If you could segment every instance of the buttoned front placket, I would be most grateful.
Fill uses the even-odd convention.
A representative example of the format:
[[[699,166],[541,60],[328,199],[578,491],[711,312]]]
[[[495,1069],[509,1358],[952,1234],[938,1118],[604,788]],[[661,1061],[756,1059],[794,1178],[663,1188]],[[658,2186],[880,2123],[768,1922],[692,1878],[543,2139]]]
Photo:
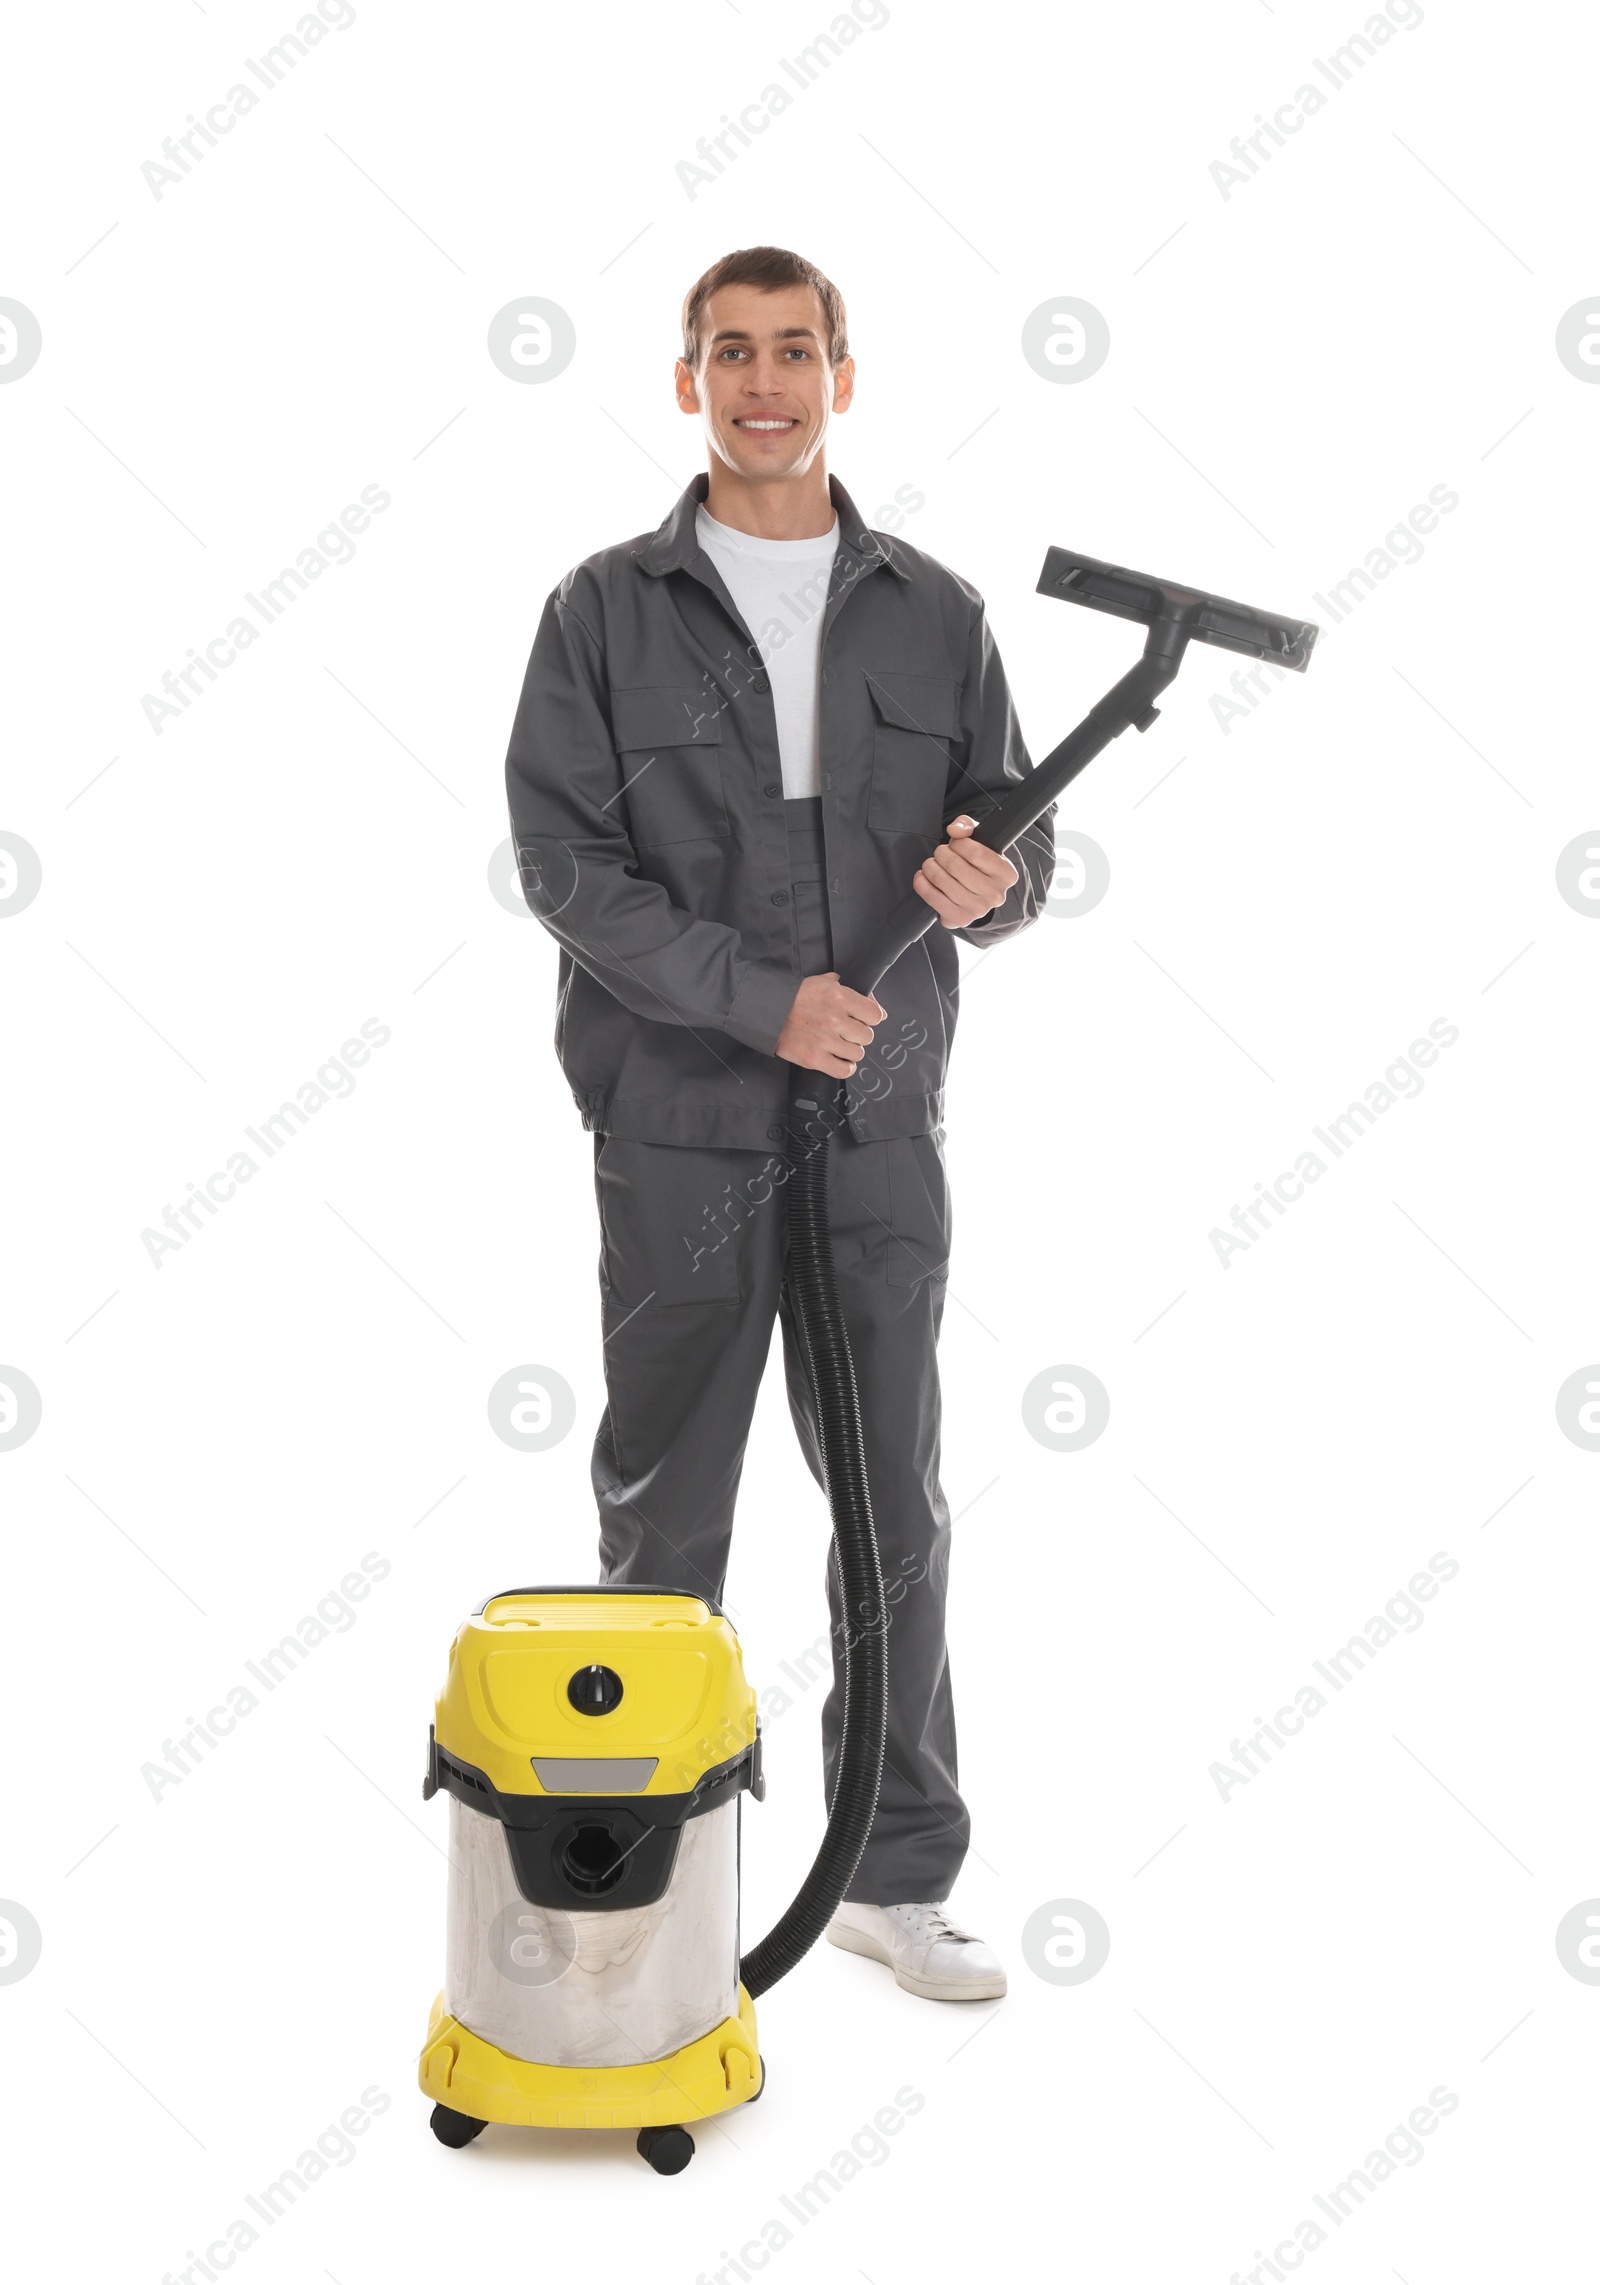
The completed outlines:
[[[830,766],[829,755],[838,750],[842,738],[833,736],[831,722],[844,695],[837,680],[830,686],[827,652],[829,635],[850,595],[866,576],[878,569],[884,560],[876,538],[869,530],[862,528],[850,534],[841,533],[841,544],[833,565],[820,642],[819,734],[824,842],[828,852],[828,888],[836,892],[842,887],[834,854],[840,831],[840,792],[837,766]]]
[[[749,719],[756,819],[761,848],[761,891],[773,913],[758,957],[798,963],[799,949],[790,879],[781,764],[771,678],[759,664],[741,685],[739,674],[725,665],[718,686],[722,699],[737,706],[751,693],[765,703]],[[746,660],[760,661],[761,651],[710,558],[698,547],[682,567],[709,595],[744,644]]]
[[[823,837],[826,860],[826,892],[830,897],[843,886],[836,858],[842,834],[840,773],[836,765],[830,766],[829,755],[842,749],[843,732],[836,738],[829,727],[840,705],[849,702],[838,676],[830,683],[827,656],[828,636],[850,595],[884,560],[875,536],[864,527],[851,535],[841,534],[842,544],[835,558],[829,596],[825,605],[820,646],[819,737]],[[844,1123],[858,1141],[864,1133],[859,1119],[851,1114]],[[835,925],[831,930],[836,949],[840,933]],[[830,922],[834,911],[830,900]]]

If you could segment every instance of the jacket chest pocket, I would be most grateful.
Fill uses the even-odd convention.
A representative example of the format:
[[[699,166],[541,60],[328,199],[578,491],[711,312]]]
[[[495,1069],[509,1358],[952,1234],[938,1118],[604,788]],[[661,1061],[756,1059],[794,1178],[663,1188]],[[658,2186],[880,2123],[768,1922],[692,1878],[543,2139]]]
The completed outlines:
[[[694,840],[729,838],[730,830],[723,788],[721,757],[722,722],[715,694],[685,686],[650,686],[611,690],[613,738],[623,773],[625,810],[632,842],[641,849]]]
[[[947,782],[956,727],[956,683],[949,677],[864,669],[873,712],[871,780],[867,816],[870,831],[913,834],[935,841],[942,837]]]

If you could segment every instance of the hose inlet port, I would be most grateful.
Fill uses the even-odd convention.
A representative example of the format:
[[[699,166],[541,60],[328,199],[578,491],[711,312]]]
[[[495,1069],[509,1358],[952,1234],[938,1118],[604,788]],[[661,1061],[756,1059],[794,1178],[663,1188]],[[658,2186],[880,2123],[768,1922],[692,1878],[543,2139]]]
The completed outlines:
[[[565,1880],[576,1894],[592,1897],[606,1894],[620,1882],[627,1869],[628,1853],[608,1826],[591,1823],[578,1826],[569,1834],[559,1857],[559,1868]]]

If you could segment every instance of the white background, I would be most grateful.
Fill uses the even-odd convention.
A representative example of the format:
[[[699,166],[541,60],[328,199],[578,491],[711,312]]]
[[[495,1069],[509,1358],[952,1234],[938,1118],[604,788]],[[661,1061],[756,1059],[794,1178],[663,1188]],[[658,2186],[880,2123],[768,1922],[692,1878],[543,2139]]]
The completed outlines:
[[[923,2107],[768,2264],[777,2276],[913,2285],[1027,2263],[1110,2281],[1243,2276],[1439,2086],[1458,2106],[1304,2265],[1321,2281],[1546,2275],[1591,2225],[1596,1991],[1562,1967],[1556,1924],[1600,1888],[1593,1781],[1596,1457],[1560,1430],[1555,1391],[1596,1359],[1594,918],[1556,893],[1558,853],[1594,829],[1595,388],[1557,359],[1557,322],[1593,290],[1593,32],[1575,10],[1430,4],[1226,199],[1208,170],[1363,23],[1360,7],[1259,0],[1042,13],[896,4],[692,199],[674,168],[830,20],[761,1],[446,9],[368,1],[159,200],[139,170],[295,22],[290,5],[32,10],[10,28],[3,292],[39,318],[41,359],[1,395],[10,679],[0,826],[38,853],[43,886],[0,933],[10,1109],[0,1363],[41,1392],[41,1425],[1,1458],[8,1803],[0,1886],[42,1929],[39,1965],[0,1991],[5,2145],[39,2274],[175,2278],[369,2086],[390,2108],[235,2266],[248,2279],[714,2274],[902,2087]],[[975,1842],[954,1907],[1008,1962],[999,2007],[934,2007],[824,1946],[760,2008],[770,2088],[660,2182],[619,2134],[434,2144],[413,2070],[443,1956],[443,1807],[419,1800],[426,1729],[453,1628],[492,1589],[593,1572],[588,1449],[601,1401],[590,1149],[550,1049],[555,947],[491,895],[508,730],[542,599],[577,557],[659,524],[704,453],[670,393],[681,295],[723,251],[762,241],[798,248],[844,291],[859,389],[829,459],[871,521],[902,484],[926,495],[904,532],[982,590],[1032,748],[1042,755],[1137,654],[1134,630],[1034,594],[1052,542],[1320,622],[1316,657],[1223,734],[1213,707],[1237,661],[1196,648],[1148,737],[1120,740],[1061,806],[1109,858],[1110,893],[970,967],[948,1109],[956,1233],[944,1351],[955,1687]],[[825,1523],[773,1375],[763,1396],[728,1592],[758,1688],[822,1633]],[[357,1615],[159,1802],[140,1770],[371,1550],[392,1566]],[[158,1269],[140,1237],[371,1017],[393,1036],[337,1100]],[[769,1799],[745,1818],[747,1933],[771,1923],[821,1829],[816,1688],[769,1726]],[[371,483],[392,505],[302,599],[157,737],[140,704]],[[1222,1799],[1210,1770],[1441,1550],[1459,1573],[1267,1769]],[[1460,1037],[1318,1184],[1224,1267],[1209,1236],[1441,1017]],[[533,293],[570,313],[579,346],[563,376],[519,387],[485,353],[492,315]],[[578,1423],[542,1456],[513,1453],[488,1427],[489,1386],[529,1363],[571,1384]],[[1053,386],[1022,358],[1023,321],[1062,294],[1105,314],[1112,353],[1092,380]],[[1106,1384],[1110,1426],[1080,1453],[1044,1450],[1023,1425],[1024,1386],[1069,1365]],[[1040,1906],[1078,1898],[1106,1918],[1110,1960],[1076,1987],[1034,1973],[1020,1932]],[[1337,624],[1323,597],[1440,485],[1460,504]]]

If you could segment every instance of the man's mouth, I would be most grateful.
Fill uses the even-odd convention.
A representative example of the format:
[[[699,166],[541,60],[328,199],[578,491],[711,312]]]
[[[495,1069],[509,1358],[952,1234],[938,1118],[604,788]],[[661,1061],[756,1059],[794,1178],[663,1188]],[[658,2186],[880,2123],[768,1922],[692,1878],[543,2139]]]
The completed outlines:
[[[799,425],[797,418],[784,418],[744,416],[735,416],[734,425],[754,433],[769,433],[785,431]]]

